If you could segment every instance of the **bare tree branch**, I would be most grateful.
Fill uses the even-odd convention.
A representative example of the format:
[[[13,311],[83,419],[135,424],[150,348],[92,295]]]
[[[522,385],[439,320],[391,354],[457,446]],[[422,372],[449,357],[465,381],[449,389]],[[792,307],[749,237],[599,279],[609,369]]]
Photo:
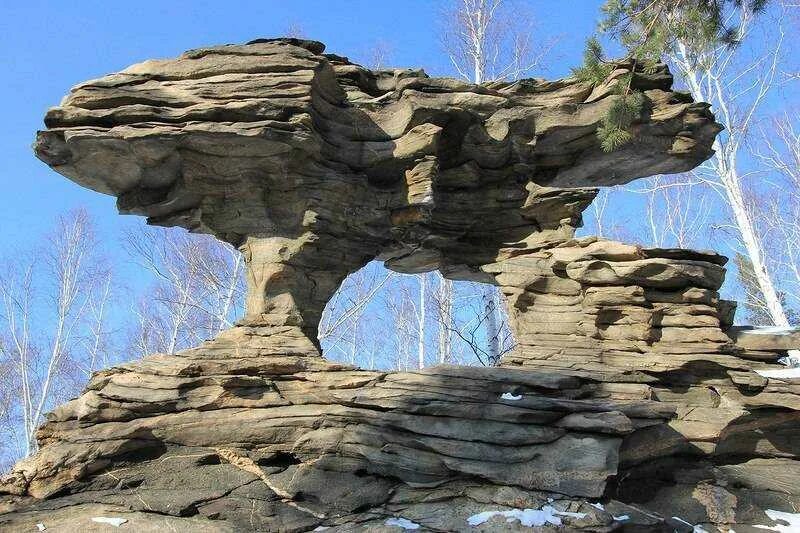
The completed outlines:
[[[460,77],[475,83],[498,80],[513,80],[523,77],[540,68],[556,44],[558,39],[534,40],[536,33],[532,15],[522,6],[511,0],[453,0],[442,13],[440,38],[442,46],[451,64]]]

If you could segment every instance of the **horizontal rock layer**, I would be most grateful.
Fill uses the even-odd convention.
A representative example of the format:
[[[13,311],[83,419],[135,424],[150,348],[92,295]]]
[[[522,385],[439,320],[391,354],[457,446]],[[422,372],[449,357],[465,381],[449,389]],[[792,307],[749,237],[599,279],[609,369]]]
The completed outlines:
[[[174,355],[156,355],[95,374],[83,395],[53,411],[37,434],[42,449],[1,479],[0,530],[26,531],[35,523],[90,531],[90,516],[123,517],[137,530],[263,531],[309,531],[322,525],[337,531],[388,530],[386,519],[404,518],[433,531],[466,530],[468,517],[486,511],[553,506],[566,514],[563,523],[574,530],[609,531],[636,524],[645,531],[681,529],[670,517],[721,525],[771,523],[762,511],[798,502],[795,480],[798,417],[787,398],[796,398],[798,384],[771,379],[753,386],[754,368],[774,366],[726,355],[704,355],[700,365],[727,365],[726,372],[702,374],[696,368],[663,359],[664,372],[648,372],[649,380],[634,380],[626,369],[591,374],[578,368],[536,368],[530,363],[518,368],[434,367],[418,373],[370,372],[324,361],[310,343],[280,347],[288,333],[274,327],[240,326],[197,348]],[[485,523],[483,531],[501,531],[510,526],[503,520]],[[590,506],[601,500],[606,510]]]
[[[349,527],[371,520],[382,521],[398,514],[437,530],[442,524],[429,514],[425,501],[435,494],[463,505],[464,520],[488,506],[527,503],[540,506],[557,496],[567,510],[585,509],[587,499],[602,497],[609,476],[616,474],[620,441],[637,427],[661,423],[673,416],[675,410],[647,399],[615,399],[592,381],[570,376],[522,370],[440,366],[417,373],[372,373],[325,361],[317,355],[274,355],[273,328],[237,327],[201,347],[172,356],[153,356],[96,374],[82,396],[58,408],[39,431],[40,453],[20,463],[0,484],[3,492],[55,500],[33,504],[29,513],[51,517],[45,509],[99,503],[120,511],[209,518],[226,527],[245,528],[254,520],[259,530],[309,530],[322,524]],[[26,514],[0,518],[0,527],[23,527]],[[611,521],[607,514],[593,512],[587,526],[607,526]],[[506,392],[519,400],[502,399]]]
[[[618,476],[607,495],[666,516],[679,516],[691,523],[741,531],[748,524],[765,524],[764,508],[794,512],[800,493],[800,375],[776,364],[778,358],[797,345],[769,336],[757,343],[738,329],[728,335],[736,304],[721,300],[717,291],[723,283],[725,258],[708,251],[649,249],[590,238],[565,242],[556,247],[483,268],[493,274],[507,296],[512,322],[519,344],[503,361],[504,367],[553,372],[590,379],[618,396],[652,400],[675,409],[675,414],[668,422],[639,427],[622,441]]]

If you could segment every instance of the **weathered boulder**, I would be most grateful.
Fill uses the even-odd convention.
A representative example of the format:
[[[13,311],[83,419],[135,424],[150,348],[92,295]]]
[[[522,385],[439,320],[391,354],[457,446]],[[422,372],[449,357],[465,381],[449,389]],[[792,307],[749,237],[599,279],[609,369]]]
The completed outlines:
[[[641,248],[589,238],[564,242],[553,248],[483,268],[494,274],[506,295],[519,346],[503,359],[503,366],[561,373],[593,380],[613,397],[647,399],[676,409],[667,423],[639,425],[621,442],[618,480],[610,485],[606,495],[667,517],[675,516],[704,528],[745,530],[746,524],[771,524],[763,512],[768,509],[791,510],[800,502],[796,486],[800,486],[798,438],[800,434],[800,373],[774,364],[792,345],[790,332],[762,331],[736,328],[728,334],[730,304],[719,298],[725,260],[715,253]]]
[[[40,522],[49,530],[90,531],[108,526],[92,518],[123,518],[136,531],[396,531],[400,528],[440,531],[568,530],[573,531],[694,531],[694,524],[743,531],[799,506],[800,381],[786,377],[775,363],[785,345],[738,345],[727,333],[735,306],[719,298],[726,259],[712,252],[645,248],[593,238],[573,239],[597,186],[627,182],[638,177],[689,170],[709,157],[718,126],[706,105],[673,90],[667,67],[633,72],[632,86],[643,91],[649,105],[633,126],[634,141],[612,153],[601,150],[595,135],[619,77],[635,67],[624,63],[602,84],[533,80],[476,85],[410,70],[369,71],[311,41],[279,39],[193,50],[176,59],[150,61],[75,87],[59,106],[50,110],[34,147],[41,160],[83,186],[117,197],[120,212],[146,215],[150,223],[208,232],[241,248],[248,266],[247,316],[240,325],[190,351],[152,356],[95,374],[82,395],[55,409],[37,433],[41,449],[0,479],[0,530],[30,531]],[[414,374],[365,371],[323,360],[315,337],[323,307],[345,276],[376,257],[400,273],[439,270],[447,277],[496,284],[505,293],[518,345],[497,368],[434,367]]]

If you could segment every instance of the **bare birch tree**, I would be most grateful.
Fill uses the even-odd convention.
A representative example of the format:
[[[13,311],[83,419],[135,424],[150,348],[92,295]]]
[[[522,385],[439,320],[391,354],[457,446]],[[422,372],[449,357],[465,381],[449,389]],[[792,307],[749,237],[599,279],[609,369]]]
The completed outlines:
[[[360,333],[365,313],[370,305],[376,301],[376,296],[396,278],[396,273],[386,270],[373,263],[350,275],[340,286],[324,309],[318,330],[318,339],[327,355],[340,359],[344,359],[353,365],[367,352],[372,353],[373,363],[377,355],[374,347],[367,346],[366,337]]]
[[[124,233],[123,247],[135,261],[154,277],[147,296],[135,303],[132,310],[138,323],[132,342],[139,355],[155,352],[172,353],[203,341],[232,326],[235,319],[241,313],[244,293],[243,276],[244,266],[242,257],[238,250],[209,236],[188,234],[184,229],[145,228]]]
[[[498,310],[497,298],[498,292],[496,288],[489,286],[483,287],[482,293],[483,313],[486,318],[486,330],[489,359],[499,361],[500,345],[500,341],[499,336],[501,332],[498,326]]]
[[[646,62],[663,55],[686,84],[694,99],[711,103],[716,117],[726,128],[714,141],[715,156],[684,179],[707,187],[729,214],[732,223],[715,224],[734,238],[729,246],[737,253],[741,253],[751,267],[753,280],[761,293],[764,305],[774,325],[786,327],[789,323],[781,298],[776,274],[769,258],[769,246],[759,227],[759,210],[754,200],[765,196],[749,179],[755,174],[747,156],[747,142],[760,115],[769,103],[779,82],[780,67],[783,56],[785,7],[778,5],[765,12],[765,1],[676,2],[653,0],[634,2],[622,0],[604,4],[606,18],[601,27],[620,39],[631,55]],[[698,225],[698,219],[675,220],[666,218],[660,223]],[[682,203],[681,208],[685,213],[691,207]],[[671,195],[661,199],[672,202]]]
[[[769,24],[776,32],[761,49],[746,54],[743,47],[695,40],[677,39],[674,48],[669,55],[670,62],[675,65],[685,81],[695,100],[710,102],[718,120],[727,126],[714,142],[715,156],[694,172],[695,176],[717,193],[729,209],[740,238],[742,252],[748,259],[772,321],[777,326],[785,327],[789,325],[763,245],[756,228],[755,215],[746,200],[746,173],[741,162],[748,137],[761,109],[775,85],[781,57],[784,33],[779,21]],[[757,29],[766,33],[766,28],[756,26],[754,13],[745,6],[734,6],[726,15],[739,43],[747,41]]]
[[[109,336],[113,333],[109,328],[108,318],[111,301],[113,276],[110,269],[106,269],[98,273],[95,294],[88,302],[87,335],[82,341],[83,347],[87,355],[85,365],[82,369],[87,378],[98,369],[109,366],[109,354],[113,347]]]
[[[626,188],[625,190],[644,197],[645,201],[644,232],[646,236],[643,243],[650,246],[690,248],[700,245],[703,237],[707,237],[709,228],[711,224],[712,200],[709,196],[708,186],[689,175],[679,176],[658,176],[642,180],[642,184]]]
[[[516,343],[510,328],[504,299],[495,286],[466,282],[451,282],[452,293],[449,298],[435,296],[433,302],[439,326],[439,331],[446,330],[448,334],[449,349],[447,362],[463,364],[478,364],[486,366],[498,365],[502,356],[514,348]]]
[[[400,347],[405,343],[411,344],[412,338],[416,346],[414,368],[423,369],[426,365],[426,346],[428,321],[427,316],[427,308],[430,304],[428,290],[427,272],[422,274],[401,276],[393,294],[386,300],[398,326],[398,346],[403,352],[404,357],[402,365],[406,371],[410,368],[410,351]],[[413,332],[410,326],[413,322]],[[412,285],[414,290],[412,295]]]
[[[760,128],[760,140],[754,153],[769,173],[767,181],[778,194],[773,194],[761,202],[761,218],[768,241],[772,246],[769,256],[772,268],[783,282],[783,290],[779,296],[783,298],[783,304],[795,310],[800,309],[800,122],[792,113],[786,112],[782,115],[774,118]]]
[[[439,275],[437,291],[433,298],[438,311],[437,322],[438,326],[437,337],[438,364],[444,364],[452,361],[452,335],[451,331],[453,320],[453,306],[454,290],[452,280],[447,279]]]
[[[301,23],[297,21],[290,21],[287,25],[284,34],[286,37],[298,39],[302,39],[306,38],[306,33],[305,29]]]
[[[389,61],[392,55],[392,46],[386,41],[382,40],[378,40],[368,49],[364,55],[367,67],[372,70],[379,70],[386,69],[389,65]]]
[[[461,77],[474,83],[508,79],[512,80],[520,78],[539,68],[555,44],[555,39],[534,41],[536,33],[532,16],[526,6],[514,0],[454,0],[443,12],[441,18],[441,44],[452,66]]]
[[[414,342],[420,332],[419,327],[417,307],[414,297],[411,292],[409,281],[413,280],[413,276],[400,276],[398,281],[389,293],[384,296],[384,303],[393,324],[393,331],[396,342],[394,343],[395,357],[393,368],[399,371],[405,371],[413,368],[411,361]],[[413,366],[418,366],[418,362]]]
[[[13,464],[18,457],[14,446],[15,436],[15,422],[12,413],[12,409],[15,404],[14,394],[17,389],[14,379],[15,373],[14,362],[5,356],[7,352],[0,347],[0,444],[0,459],[0,473],[7,471]],[[0,335],[0,345],[5,341]]]
[[[439,272],[411,275],[390,272],[380,262],[373,262],[347,277],[326,306],[319,328],[319,338],[325,355],[334,359],[372,368],[393,369],[404,371],[423,368],[434,362],[441,364],[448,363],[493,365],[515,345],[508,323],[504,301],[495,286],[444,279]]]
[[[100,268],[101,260],[92,224],[86,211],[79,210],[58,218],[55,230],[48,236],[43,247],[30,254],[18,254],[7,265],[0,279],[0,364],[12,373],[5,377],[12,392],[3,407],[7,423],[11,426],[17,448],[16,456],[25,456],[36,450],[35,432],[45,412],[57,401],[63,400],[76,391],[71,381],[76,374],[86,375],[92,371],[98,358],[102,358],[108,348],[105,306],[111,291],[111,278],[107,270]]]
[[[427,274],[418,275],[419,296],[417,308],[417,334],[418,338],[417,359],[417,364],[419,370],[425,368],[425,345],[426,323],[426,314],[427,300],[426,296],[427,282]]]

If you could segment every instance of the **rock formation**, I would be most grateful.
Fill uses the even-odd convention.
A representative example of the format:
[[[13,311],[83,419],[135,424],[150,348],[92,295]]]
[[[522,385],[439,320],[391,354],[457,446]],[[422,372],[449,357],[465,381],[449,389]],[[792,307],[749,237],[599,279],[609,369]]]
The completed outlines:
[[[632,86],[645,90],[650,108],[635,129],[640,142],[610,154],[601,151],[594,131],[615,96],[611,88],[626,70],[623,65],[603,87],[567,80],[548,82],[532,80],[479,86],[450,79],[429,78],[422,71],[404,70],[372,72],[334,55],[322,55],[323,45],[305,41],[257,41],[251,44],[193,50],[174,60],[149,61],[74,88],[59,107],[50,110],[34,147],[38,156],[57,171],[84,186],[117,196],[120,212],[146,215],[150,223],[210,233],[242,249],[248,263],[247,321],[299,327],[314,341],[321,310],[344,278],[376,257],[398,272],[422,272],[439,268],[452,277],[476,277],[480,266],[570,238],[595,190],[562,188],[613,184],[656,173],[689,170],[711,155],[710,145],[719,128],[705,105],[669,90],[672,80],[665,67],[652,74],[636,73]]]
[[[83,395],[54,410],[39,431],[40,450],[0,480],[0,529],[27,531],[39,524],[68,531],[107,527],[91,518],[122,517],[133,530],[240,531],[396,531],[403,527],[437,531],[556,530],[692,531],[694,524],[746,531],[800,505],[799,385],[775,371],[786,342],[743,342],[747,334],[729,333],[735,305],[718,298],[726,259],[712,252],[645,248],[573,235],[597,189],[650,175],[690,170],[712,155],[711,144],[720,129],[706,105],[672,90],[669,70],[633,71],[633,87],[644,92],[648,105],[633,127],[634,142],[607,154],[594,135],[619,77],[635,67],[622,63],[601,86],[570,79],[470,84],[410,70],[369,71],[311,41],[279,39],[193,50],[174,60],[150,61],[75,87],[59,106],[50,110],[34,147],[40,159],[83,186],[117,197],[120,212],[146,215],[149,223],[205,232],[240,247],[247,261],[247,316],[238,326],[197,348],[176,354],[156,355],[95,374]],[[413,374],[365,371],[324,361],[315,335],[323,307],[345,277],[376,257],[400,273],[439,270],[447,277],[496,284],[506,294],[518,346],[496,369],[440,366]]]

